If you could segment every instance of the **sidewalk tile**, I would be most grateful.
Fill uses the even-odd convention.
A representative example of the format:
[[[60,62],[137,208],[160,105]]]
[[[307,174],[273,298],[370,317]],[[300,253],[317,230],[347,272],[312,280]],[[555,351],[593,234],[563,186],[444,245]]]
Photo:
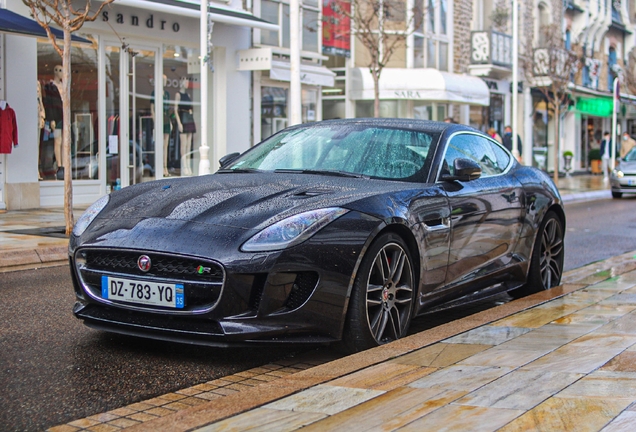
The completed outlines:
[[[636,428],[636,412],[632,411],[624,411],[617,417],[601,430],[601,432],[633,432]]]
[[[390,361],[395,363],[415,365],[427,367],[434,367],[439,368],[448,366],[456,363],[479,352],[483,351],[491,347],[491,345],[469,344],[454,344],[441,342],[415,351],[391,360]]]
[[[512,368],[504,367],[487,367],[481,366],[455,365],[442,369],[409,384],[409,387],[420,388],[439,388],[463,391],[468,393],[512,371]]]
[[[401,364],[393,362],[385,362],[362,370],[335,380],[328,384],[335,386],[382,390],[389,391],[406,384],[412,382],[437,370],[436,368],[430,368],[411,365]]]
[[[508,423],[523,413],[521,410],[517,410],[483,407],[478,407],[455,405],[451,404],[444,407],[405,426],[401,431],[407,432],[412,431],[420,432],[424,430],[442,430],[451,432],[455,431],[460,432],[469,431],[478,432],[482,431],[487,432],[494,431]]]
[[[596,371],[573,384],[557,395],[559,397],[600,398],[604,399],[608,398],[621,399],[626,399],[632,402],[636,400],[636,372],[618,372],[601,370]]]
[[[319,385],[272,403],[265,405],[265,408],[287,411],[292,411],[316,413],[331,415],[345,410],[384,393],[383,391],[363,389],[358,389],[325,385]]]
[[[526,410],[530,409],[557,393],[582,377],[582,374],[563,373],[517,370],[494,381],[454,402],[461,405],[480,406]]]
[[[532,329],[520,327],[506,327],[486,325],[447,339],[443,342],[450,343],[479,344],[488,345],[497,345],[522,335],[530,331]]]
[[[199,429],[198,432],[213,432],[244,431],[248,430],[252,432],[263,431],[292,431],[315,422],[325,417],[326,414],[302,412],[294,412],[273,410],[265,408],[258,408]]]
[[[581,399],[552,397],[535,408],[527,412],[502,428],[497,432],[526,432],[531,430],[540,431],[562,431],[595,432],[599,430],[616,416],[629,404],[626,400],[614,399]]]
[[[450,403],[461,396],[464,392],[440,389],[419,389],[407,387],[401,387],[369,400],[361,404],[317,422],[305,428],[302,432],[343,431],[376,430],[396,430]]]
[[[539,350],[516,350],[505,348],[494,347],[494,348],[487,350],[463,360],[457,364],[460,365],[487,366],[505,366],[515,368],[525,365],[548,353],[545,349]]]

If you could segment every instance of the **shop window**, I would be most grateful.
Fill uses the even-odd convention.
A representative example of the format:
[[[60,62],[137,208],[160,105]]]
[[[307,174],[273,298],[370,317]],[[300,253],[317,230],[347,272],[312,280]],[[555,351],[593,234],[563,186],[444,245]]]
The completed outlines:
[[[263,86],[261,89],[261,139],[264,139],[285,128],[288,122],[287,115],[288,90],[284,88]]]
[[[73,43],[71,49],[71,92],[70,97],[71,119],[63,119],[61,96],[62,62],[58,54],[48,40],[38,39],[37,46],[37,87],[39,94],[39,155],[38,159],[39,179],[44,180],[63,180],[65,169],[70,169],[74,180],[97,179],[99,175],[98,160],[97,108],[98,104],[98,47],[96,42],[89,44]],[[62,165],[63,121],[71,122],[70,135],[71,159],[69,168]]]
[[[199,49],[166,45],[163,50],[163,110],[162,114],[163,124],[162,144],[163,148],[163,176],[188,176],[197,174],[200,159],[199,148],[201,144],[200,132],[200,126],[202,122],[201,113],[200,69],[190,65],[197,64],[200,54]],[[154,102],[157,98],[152,93],[151,97]]]

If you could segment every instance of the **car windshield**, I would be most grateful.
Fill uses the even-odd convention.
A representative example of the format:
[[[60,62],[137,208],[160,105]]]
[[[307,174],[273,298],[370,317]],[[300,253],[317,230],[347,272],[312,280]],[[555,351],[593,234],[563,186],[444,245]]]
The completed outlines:
[[[235,171],[249,171],[253,170],[270,171],[351,174],[376,178],[397,179],[407,179],[419,173],[424,166],[429,166],[432,155],[430,150],[438,137],[438,133],[428,133],[417,131],[357,124],[346,125],[338,124],[294,129],[276,134],[243,155],[226,168]]]
[[[636,147],[635,147],[631,149],[624,158],[623,160],[629,162],[636,161]]]

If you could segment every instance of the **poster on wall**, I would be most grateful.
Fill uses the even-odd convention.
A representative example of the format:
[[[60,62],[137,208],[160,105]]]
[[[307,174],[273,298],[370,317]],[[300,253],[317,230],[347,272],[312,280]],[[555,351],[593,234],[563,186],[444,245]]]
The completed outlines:
[[[350,20],[349,16],[351,9],[351,3],[346,0],[323,0],[323,54],[347,57],[350,58]]]

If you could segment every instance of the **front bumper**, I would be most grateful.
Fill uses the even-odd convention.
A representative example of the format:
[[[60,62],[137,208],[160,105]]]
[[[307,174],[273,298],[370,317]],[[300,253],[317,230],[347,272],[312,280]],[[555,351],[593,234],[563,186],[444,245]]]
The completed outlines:
[[[217,252],[205,257],[188,253],[186,244],[172,245],[181,252],[129,249],[118,245],[98,244],[73,245],[71,249],[71,269],[77,300],[73,313],[91,327],[107,331],[170,341],[219,346],[266,342],[307,343],[326,343],[340,339],[353,276],[370,235],[379,222],[376,218],[361,217],[352,212],[329,225],[305,243],[284,251],[264,253],[232,253],[223,258]],[[186,307],[180,310],[118,302],[102,298],[97,283],[102,275],[126,278],[154,278],[170,284],[180,280],[185,286]],[[143,274],[135,267],[136,259],[141,254],[146,254],[153,258],[175,258],[179,261],[163,267],[177,266],[184,274]],[[193,265],[202,262],[207,266],[217,265],[209,281],[192,281],[193,275],[189,263]],[[100,268],[91,263],[91,255],[97,256]]]

